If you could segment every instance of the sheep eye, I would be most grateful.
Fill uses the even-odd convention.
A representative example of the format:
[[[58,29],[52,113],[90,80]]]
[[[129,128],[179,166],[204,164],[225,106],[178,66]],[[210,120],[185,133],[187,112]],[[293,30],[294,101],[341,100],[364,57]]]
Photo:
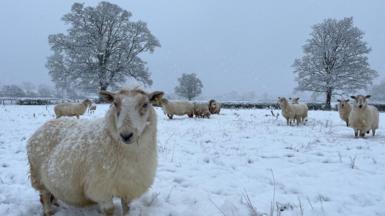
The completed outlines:
[[[147,102],[143,104],[142,107],[143,108],[147,108],[148,107],[148,103]]]

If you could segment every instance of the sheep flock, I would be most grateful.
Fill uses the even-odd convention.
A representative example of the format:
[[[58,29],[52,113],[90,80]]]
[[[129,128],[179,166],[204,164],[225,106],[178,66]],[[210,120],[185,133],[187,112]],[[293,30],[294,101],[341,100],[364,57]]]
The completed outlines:
[[[88,110],[91,115],[97,106],[87,99],[79,103],[67,103],[59,104],[54,107],[56,118],[47,122],[36,131],[28,140],[27,147],[31,184],[39,193],[44,216],[53,215],[55,207],[59,206],[59,200],[70,205],[82,207],[97,204],[100,208],[101,213],[106,216],[111,216],[115,214],[113,198],[120,198],[123,214],[128,215],[131,201],[143,195],[153,184],[157,167],[157,118],[154,107],[159,106],[171,122],[175,116],[186,116],[190,118],[210,118],[211,115],[220,114],[221,104],[214,99],[207,102],[174,101],[166,99],[162,91],[147,92],[137,88],[133,89],[123,89],[116,92],[101,91],[100,96],[111,105],[104,118],[92,120],[78,119]],[[355,100],[351,105],[347,99],[338,99],[338,113],[347,126],[353,129],[355,137],[363,137],[371,131],[374,137],[379,125],[379,112],[374,106],[368,105],[369,96],[358,95],[350,97]],[[277,103],[288,126],[306,126],[308,119],[308,106],[297,98],[292,98],[279,97]],[[60,118],[64,116],[78,118]]]

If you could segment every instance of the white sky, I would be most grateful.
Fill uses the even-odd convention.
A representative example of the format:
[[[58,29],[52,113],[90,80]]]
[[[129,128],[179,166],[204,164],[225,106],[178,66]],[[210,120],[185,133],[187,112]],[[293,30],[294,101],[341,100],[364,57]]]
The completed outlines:
[[[302,53],[302,46],[309,35],[312,25],[320,22],[326,18],[338,18],[353,16],[355,25],[366,33],[364,38],[372,49],[368,59],[371,66],[381,74],[381,78],[385,77],[385,0],[325,0],[321,1],[309,0],[282,0],[264,1],[244,0],[240,1],[220,0],[164,0],[160,1],[148,0],[113,0],[112,2],[133,13],[133,20],[142,20],[148,23],[150,29],[163,46],[150,55],[143,56],[148,63],[154,82],[152,88],[172,92],[177,82],[177,78],[183,73],[197,73],[204,85],[203,95],[213,96],[232,91],[246,92],[254,90],[258,94],[268,93],[286,95],[290,94],[295,86],[292,64],[295,58],[300,57]],[[14,0],[12,1],[3,1],[0,8],[0,48],[0,84],[19,83],[26,81],[37,83],[50,83],[50,78],[45,67],[46,59],[51,53],[48,44],[48,35],[65,31],[67,27],[60,18],[70,10],[73,0],[58,1],[46,0]],[[83,1],[88,5],[96,5],[99,1]]]

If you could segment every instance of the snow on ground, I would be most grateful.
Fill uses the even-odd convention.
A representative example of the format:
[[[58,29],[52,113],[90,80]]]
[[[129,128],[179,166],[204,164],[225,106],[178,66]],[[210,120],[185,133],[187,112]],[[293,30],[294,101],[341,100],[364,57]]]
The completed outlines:
[[[311,111],[307,126],[287,126],[281,116],[278,120],[270,116],[268,110],[225,110],[209,119],[191,119],[184,117],[168,120],[158,108],[158,129],[159,167],[154,185],[144,196],[132,203],[131,215],[195,215],[223,215],[227,216],[252,215],[250,209],[254,208],[259,214],[270,214],[270,209],[279,207],[283,211],[276,215],[289,216],[300,215],[320,216],[349,215],[385,215],[385,127],[381,126],[376,137],[354,139],[352,128],[347,128],[339,118],[337,112]],[[37,192],[31,187],[28,177],[28,165],[26,157],[26,142],[32,133],[47,120],[53,118],[52,106],[0,106],[0,215],[41,215],[41,208]],[[96,207],[79,209],[62,204],[55,215],[99,215]],[[88,114],[83,118],[95,118],[103,116],[108,105],[98,106],[95,115]],[[380,113],[380,123],[385,122],[385,113]]]

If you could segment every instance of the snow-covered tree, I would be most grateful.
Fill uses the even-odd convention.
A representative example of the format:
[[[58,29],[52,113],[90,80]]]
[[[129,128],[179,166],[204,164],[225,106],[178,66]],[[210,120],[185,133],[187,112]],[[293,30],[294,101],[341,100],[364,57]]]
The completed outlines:
[[[142,53],[148,52],[152,53],[156,47],[160,46],[159,42],[147,27],[146,23],[139,21],[130,21],[131,13],[114,4],[106,2],[101,2],[95,7],[84,7],[84,5],[79,3],[73,3],[71,12],[63,16],[63,21],[70,26],[66,34],[62,33],[49,35],[49,43],[54,53],[48,60],[47,66],[56,85],[66,89],[69,86],[75,85],[89,91],[106,90],[109,86],[124,82],[129,77],[134,78],[146,84],[152,84],[146,63],[138,56]]]
[[[24,91],[19,86],[15,85],[11,84],[13,85],[4,85],[1,90],[3,96],[8,97],[24,97],[26,96]]]
[[[69,59],[65,59],[64,54],[65,53],[60,53],[60,51],[58,50],[54,50],[54,54],[49,57],[46,66],[48,68],[50,76],[51,76],[52,80],[55,84],[58,95],[63,98],[67,98],[69,96],[69,92],[74,90],[76,85],[75,82],[76,79],[75,74],[72,74],[69,68],[70,63]]]
[[[371,90],[371,94],[373,99],[379,101],[385,101],[385,80],[383,80],[378,84],[373,86]]]
[[[203,86],[203,85],[201,81],[194,72],[191,74],[182,74],[182,77],[178,78],[179,84],[179,86],[175,87],[175,93],[179,96],[186,98],[189,100],[201,94]]]
[[[297,90],[306,91],[319,92],[325,94],[326,98],[325,104],[325,108],[330,109],[330,104],[332,96],[337,93],[352,93],[361,89],[365,89],[371,84],[373,79],[377,76],[377,72],[373,70],[369,67],[367,54],[371,51],[363,40],[364,33],[359,29],[353,25],[353,18],[349,17],[341,20],[331,19],[326,19],[321,23],[313,26],[310,39],[308,39],[303,47],[304,56],[300,59],[296,59],[293,65],[296,76],[296,80],[298,84]]]
[[[23,82],[21,85],[21,87],[25,93],[26,97],[35,97],[39,96],[37,94],[36,86],[33,83],[29,82]]]
[[[53,88],[49,86],[44,84],[40,84],[38,87],[38,95],[41,97],[53,97],[55,94],[55,92]]]

